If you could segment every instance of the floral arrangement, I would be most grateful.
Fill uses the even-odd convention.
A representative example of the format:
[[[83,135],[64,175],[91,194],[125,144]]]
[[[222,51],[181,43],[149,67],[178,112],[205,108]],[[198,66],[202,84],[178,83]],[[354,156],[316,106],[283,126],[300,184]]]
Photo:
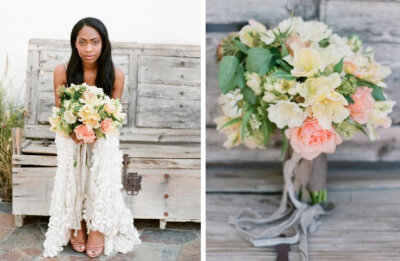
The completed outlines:
[[[224,115],[215,120],[218,130],[228,136],[224,146],[230,148],[242,143],[250,148],[265,148],[271,134],[279,128],[283,137],[282,156],[290,142],[291,147],[305,159],[311,160],[323,153],[333,153],[338,145],[345,139],[351,139],[359,130],[373,140],[379,137],[374,129],[380,126],[387,128],[391,126],[391,119],[387,117],[396,102],[388,100],[383,90],[387,87],[383,80],[392,72],[389,68],[381,65],[374,58],[374,53],[370,47],[363,50],[362,43],[357,35],[353,35],[348,38],[341,37],[331,31],[326,24],[316,21],[304,21],[299,17],[293,17],[281,22],[277,27],[268,30],[264,25],[252,20],[237,33],[231,33],[219,43],[217,52],[220,68],[218,79],[221,95],[218,100]]]
[[[125,115],[122,111],[122,106],[119,99],[112,99],[104,93],[103,89],[84,83],[80,85],[71,84],[71,87],[61,86],[57,89],[57,93],[61,99],[61,108],[55,107],[52,108],[52,116],[48,119],[51,125],[50,130],[57,133],[69,136],[73,131],[77,138],[82,140],[86,143],[92,143],[95,139],[105,137],[108,135],[118,135],[122,125]]]

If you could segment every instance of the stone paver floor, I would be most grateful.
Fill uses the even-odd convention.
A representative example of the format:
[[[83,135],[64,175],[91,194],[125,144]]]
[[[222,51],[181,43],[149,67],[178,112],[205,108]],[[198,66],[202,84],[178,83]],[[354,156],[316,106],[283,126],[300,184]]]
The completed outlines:
[[[25,217],[23,228],[16,228],[14,224],[14,217],[11,213],[11,204],[7,203],[0,203],[0,260],[20,261],[31,260],[35,261],[42,260],[59,260],[63,261],[82,260],[110,260],[161,261],[193,261],[200,260],[200,244],[201,240],[199,223],[168,223],[165,230],[159,229],[159,223],[155,220],[135,220],[135,224],[141,236],[142,244],[133,248],[135,249],[125,255],[116,253],[111,256],[107,256],[103,255],[99,258],[88,258],[85,253],[78,253],[73,250],[70,245],[66,246],[61,254],[56,258],[46,258],[42,257],[44,236],[47,229],[48,217],[32,216]]]

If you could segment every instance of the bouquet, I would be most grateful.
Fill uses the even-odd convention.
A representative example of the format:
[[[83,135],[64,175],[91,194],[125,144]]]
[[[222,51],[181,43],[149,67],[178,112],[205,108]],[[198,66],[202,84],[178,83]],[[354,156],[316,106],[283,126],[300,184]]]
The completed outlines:
[[[84,83],[80,85],[71,84],[71,87],[61,86],[57,88],[57,93],[61,99],[61,108],[55,107],[52,108],[52,116],[48,119],[51,125],[50,130],[59,134],[69,136],[73,131],[77,138],[82,140],[86,143],[92,143],[95,139],[105,137],[108,135],[118,135],[122,125],[125,115],[122,111],[122,106],[119,99],[112,99],[104,93],[103,89]]]
[[[215,120],[218,130],[228,136],[224,146],[230,148],[242,143],[251,148],[265,148],[272,133],[279,128],[283,141],[281,156],[285,151],[290,141],[292,149],[308,160],[312,160],[322,153],[334,153],[336,146],[344,139],[350,139],[360,130],[372,140],[379,138],[375,130],[379,125],[387,129],[391,124],[391,119],[387,117],[396,102],[387,99],[384,90],[387,86],[383,80],[392,72],[389,68],[381,65],[374,58],[374,51],[370,48],[363,49],[361,40],[355,35],[345,38],[333,33],[326,24],[316,21],[305,22],[298,16],[283,21],[276,27],[268,30],[264,25],[252,20],[237,33],[230,33],[228,37],[222,40],[217,49],[217,53],[220,66],[218,81],[221,92],[219,102],[223,115]]]

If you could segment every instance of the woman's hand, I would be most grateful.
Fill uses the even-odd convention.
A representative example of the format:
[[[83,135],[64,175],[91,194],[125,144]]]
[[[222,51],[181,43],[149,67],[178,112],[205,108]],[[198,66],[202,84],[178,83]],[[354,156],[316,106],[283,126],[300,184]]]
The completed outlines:
[[[75,134],[75,132],[70,133],[69,135],[74,142],[79,145],[82,144],[83,144],[83,140],[77,138]]]

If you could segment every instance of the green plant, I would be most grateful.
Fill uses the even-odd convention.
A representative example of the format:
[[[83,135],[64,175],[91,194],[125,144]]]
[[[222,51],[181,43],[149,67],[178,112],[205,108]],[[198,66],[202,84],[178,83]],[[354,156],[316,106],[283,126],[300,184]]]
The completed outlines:
[[[7,92],[13,87],[11,81],[7,78],[8,64],[8,56],[6,59],[6,64],[3,76],[0,82],[0,200],[11,201],[12,193],[12,144],[12,128],[17,127],[22,128],[24,123],[24,113],[23,106],[18,104],[17,103],[16,97],[10,97]]]

